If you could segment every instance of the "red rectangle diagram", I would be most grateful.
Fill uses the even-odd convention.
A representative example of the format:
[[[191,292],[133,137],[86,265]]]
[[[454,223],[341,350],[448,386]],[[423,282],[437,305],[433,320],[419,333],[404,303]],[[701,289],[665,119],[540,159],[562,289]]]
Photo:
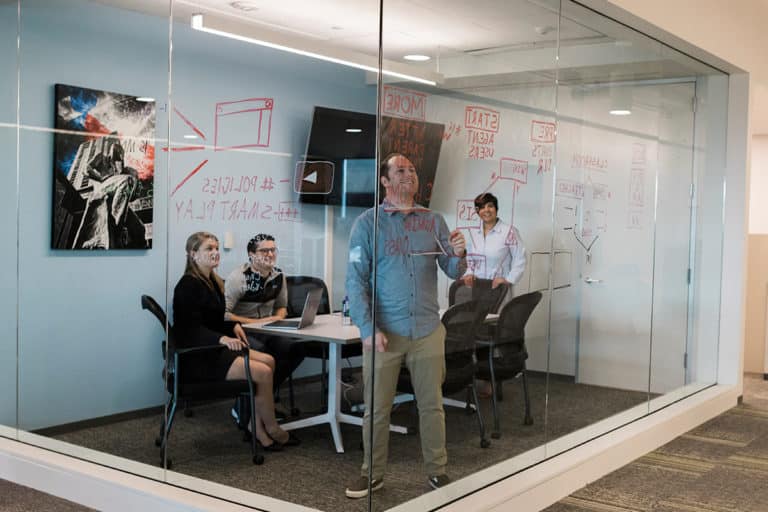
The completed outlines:
[[[384,86],[382,98],[382,112],[387,115],[409,119],[422,120],[426,120],[426,107],[427,95],[401,88],[390,86]]]
[[[260,147],[269,147],[270,142],[272,114],[274,102],[272,98],[253,98],[243,100],[217,103],[215,118],[215,137],[214,142],[216,151],[245,148]]]
[[[556,140],[556,127],[555,123],[542,121],[533,120],[531,124],[531,134],[530,138],[532,142],[547,143],[554,143]]]
[[[457,229],[470,228],[478,228],[480,225],[480,220],[476,210],[475,209],[474,200],[470,199],[461,200],[461,199],[457,201],[457,208],[456,227]]]
[[[465,128],[495,133],[499,132],[500,116],[499,112],[479,106],[467,106],[465,109]]]
[[[505,179],[517,181],[519,183],[523,184],[527,183],[528,163],[529,162],[510,158],[500,158],[499,175],[500,179]]]

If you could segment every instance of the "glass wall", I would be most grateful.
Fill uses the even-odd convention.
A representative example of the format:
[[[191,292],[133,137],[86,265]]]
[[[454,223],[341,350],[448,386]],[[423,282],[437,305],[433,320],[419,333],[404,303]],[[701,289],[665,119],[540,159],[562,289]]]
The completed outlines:
[[[657,410],[716,382],[728,76],[574,2],[527,0],[402,4],[385,0],[264,3],[160,0],[133,5],[111,0],[20,1],[0,5],[0,145],[5,151],[2,232],[13,247],[3,259],[9,278],[0,295],[4,313],[0,350],[0,435],[267,511],[291,504],[319,510],[430,510]],[[286,317],[303,323],[295,330],[264,325]],[[246,372],[256,399],[250,403]]]

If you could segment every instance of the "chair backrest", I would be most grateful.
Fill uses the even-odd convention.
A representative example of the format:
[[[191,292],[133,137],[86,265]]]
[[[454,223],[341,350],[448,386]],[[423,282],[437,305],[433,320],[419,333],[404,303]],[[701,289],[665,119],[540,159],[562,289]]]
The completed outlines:
[[[320,305],[316,314],[329,314],[331,311],[329,297],[326,285],[322,279],[310,276],[286,276],[286,280],[288,288],[288,294],[287,317],[292,318],[301,316],[308,292],[312,289],[319,288],[323,289]]]
[[[495,331],[495,342],[503,346],[502,352],[511,350],[515,352],[520,352],[525,350],[524,343],[524,329],[526,324],[532,313],[542,298],[541,292],[536,291],[515,297],[502,308]]]
[[[165,330],[167,321],[166,315],[163,309],[157,302],[154,298],[148,295],[141,295],[141,303],[142,309],[147,310],[155,316],[161,324],[163,329]]]
[[[503,284],[495,288],[492,287],[492,280],[486,279],[475,279],[474,283],[472,287],[467,287],[460,278],[452,283],[449,289],[449,305],[451,306],[472,300],[478,301],[487,305],[490,313],[496,313],[501,305],[509,289],[509,285]]]
[[[446,356],[451,355],[469,353],[474,352],[475,346],[475,337],[480,324],[483,322],[488,312],[487,306],[478,301],[472,300],[451,306],[443,315],[442,322],[446,329],[446,333],[445,350]]]

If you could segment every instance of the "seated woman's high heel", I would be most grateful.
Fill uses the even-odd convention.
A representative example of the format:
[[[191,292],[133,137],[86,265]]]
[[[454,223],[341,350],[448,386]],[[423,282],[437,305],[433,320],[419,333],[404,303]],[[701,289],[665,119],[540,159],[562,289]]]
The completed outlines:
[[[290,446],[297,446],[301,444],[301,440],[292,434],[294,433],[283,431],[282,429],[278,432],[279,431],[268,432],[268,434],[273,440],[275,444],[279,444],[281,447]],[[284,442],[278,440],[280,433],[285,434],[288,436]]]

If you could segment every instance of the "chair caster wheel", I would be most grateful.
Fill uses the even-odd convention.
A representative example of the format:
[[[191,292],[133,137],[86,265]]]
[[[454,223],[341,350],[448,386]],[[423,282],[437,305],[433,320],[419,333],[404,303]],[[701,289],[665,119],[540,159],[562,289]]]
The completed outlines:
[[[256,455],[254,455],[252,460],[254,465],[262,465],[264,462],[264,456],[260,454]]]
[[[492,438],[495,439],[500,439],[501,435],[500,432],[492,432],[491,435]]]
[[[188,418],[194,416],[194,410],[190,409],[185,409],[184,412],[184,416]]]
[[[533,418],[529,416],[524,419],[524,423],[523,424],[527,426],[533,425]]]
[[[290,413],[292,417],[296,417],[300,415],[301,411],[297,408],[292,408],[290,411]]]
[[[486,439],[481,439],[480,446],[485,449],[485,448],[489,448],[491,443]]]
[[[162,438],[158,437],[157,437],[154,442],[156,447],[160,447],[162,444]]]

